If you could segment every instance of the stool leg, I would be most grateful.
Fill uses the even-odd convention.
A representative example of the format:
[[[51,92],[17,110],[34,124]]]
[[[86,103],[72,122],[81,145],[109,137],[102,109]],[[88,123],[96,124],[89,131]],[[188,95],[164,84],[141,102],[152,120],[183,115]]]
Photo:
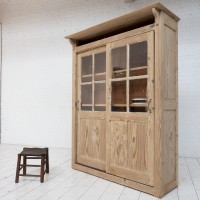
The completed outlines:
[[[23,156],[23,166],[24,164],[23,169],[23,175],[26,175],[26,167],[27,161],[26,156]]]
[[[49,155],[48,148],[47,148],[46,161],[46,173],[49,173]]]
[[[21,161],[21,156],[22,155],[18,154],[18,159],[17,163],[16,174],[15,183],[18,183],[19,181],[20,165]]]
[[[41,157],[41,167],[40,178],[40,182],[43,183],[44,181],[44,169],[45,161],[45,157],[43,154]]]

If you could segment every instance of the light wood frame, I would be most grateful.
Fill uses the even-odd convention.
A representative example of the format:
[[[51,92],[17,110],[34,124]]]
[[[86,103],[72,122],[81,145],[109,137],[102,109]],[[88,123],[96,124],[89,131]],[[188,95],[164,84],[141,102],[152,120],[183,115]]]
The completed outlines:
[[[73,88],[72,101],[72,168],[106,179],[116,182],[120,184],[140,190],[159,197],[163,197],[167,193],[177,187],[178,183],[178,24],[179,18],[166,8],[159,3],[156,3],[134,12],[85,30],[67,37],[65,37],[71,41],[73,48],[73,77],[72,81]],[[154,36],[154,79],[152,82],[155,91],[154,94],[154,146],[154,165],[153,172],[154,176],[152,185],[150,185],[129,180],[116,175],[109,174],[104,171],[96,169],[77,163],[77,137],[78,117],[77,113],[80,108],[77,90],[79,77],[77,73],[77,55],[83,52],[105,46],[108,53],[110,48],[110,43],[149,32],[152,32]],[[124,23],[128,19],[126,26],[132,26],[136,25],[136,29],[131,30],[115,35],[90,42],[87,44],[79,45],[79,41],[89,41],[94,38],[98,31],[98,37],[105,32],[108,33],[110,29],[116,31],[120,25]],[[142,26],[137,25],[146,21],[151,18],[154,18],[154,23]],[[107,80],[106,87],[107,97],[109,94],[110,84]],[[110,103],[108,97],[106,101],[107,107]],[[109,53],[106,54],[106,59],[109,60]],[[107,108],[106,114],[108,117],[109,113]],[[109,74],[109,66],[106,66]],[[124,115],[120,114],[123,120]],[[107,127],[109,126],[107,122]]]

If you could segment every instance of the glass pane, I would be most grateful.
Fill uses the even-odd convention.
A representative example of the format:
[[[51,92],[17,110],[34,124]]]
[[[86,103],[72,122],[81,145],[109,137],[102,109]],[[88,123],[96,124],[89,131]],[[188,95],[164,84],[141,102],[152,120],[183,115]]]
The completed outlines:
[[[144,42],[134,43],[136,44],[131,44],[129,50],[130,60],[129,58],[130,72],[130,76],[136,76],[143,75],[147,75],[147,41],[142,41]]]
[[[130,80],[129,83],[129,98],[130,108],[130,112],[147,112],[147,79],[139,79],[135,80]]]
[[[112,91],[111,98],[112,96],[112,101],[111,105],[112,105],[111,111],[122,112],[126,112],[126,81],[115,81],[117,82],[112,82]]]
[[[105,111],[106,97],[106,84],[104,83],[98,83],[94,84],[94,105],[95,103],[94,107],[95,105],[94,110],[97,111]]]
[[[91,82],[92,80],[92,55],[88,56],[86,56],[81,58],[81,72],[82,82]]]
[[[105,106],[96,106],[95,109],[95,111],[105,111],[105,109],[106,111]]]
[[[96,54],[94,56],[94,69],[95,77],[95,81],[101,80],[105,80],[106,78],[106,53],[104,52]]]
[[[121,47],[119,47],[111,50],[111,58],[112,74],[112,78],[117,78],[126,77],[126,73],[127,59],[127,47],[125,46]]]
[[[92,111],[92,106],[82,106],[81,109],[82,110],[88,111]]]
[[[81,88],[81,110],[92,110],[92,84],[87,84],[89,85],[82,85]]]

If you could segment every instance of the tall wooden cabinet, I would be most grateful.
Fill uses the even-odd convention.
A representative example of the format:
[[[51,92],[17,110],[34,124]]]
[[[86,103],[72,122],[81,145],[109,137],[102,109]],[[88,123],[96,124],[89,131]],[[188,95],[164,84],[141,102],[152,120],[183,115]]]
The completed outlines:
[[[83,171],[160,197],[173,189],[177,186],[178,162],[178,145],[177,141],[178,137],[178,117],[177,113],[178,97],[177,79],[178,73],[177,52],[178,48],[177,31],[177,23],[180,19],[161,4],[157,3],[144,8],[93,27],[66,37],[71,41],[73,48],[73,143],[72,168]]]

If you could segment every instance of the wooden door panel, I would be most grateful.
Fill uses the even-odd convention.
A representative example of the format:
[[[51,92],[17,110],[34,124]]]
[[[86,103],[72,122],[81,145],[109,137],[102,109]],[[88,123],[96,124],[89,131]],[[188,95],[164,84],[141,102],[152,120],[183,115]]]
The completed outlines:
[[[153,185],[153,179],[152,166],[153,164],[151,147],[151,130],[149,127],[149,121],[144,122],[128,121],[110,121],[110,134],[111,138],[110,143],[110,157],[110,161],[107,168],[107,172],[119,176],[132,180],[146,184]]]
[[[94,49],[78,54],[77,60],[78,62],[78,81],[77,85],[78,89],[77,94],[78,98],[77,105],[77,144],[77,163],[101,170],[105,171],[106,149],[106,92],[105,88],[106,84],[106,47],[99,47],[101,48]]]
[[[111,121],[110,129],[111,137],[111,148],[110,146],[111,152],[110,164],[112,165],[121,167],[126,168],[128,167],[128,151],[127,147],[128,143],[128,129],[127,122],[121,121]]]
[[[105,145],[105,136],[106,132],[105,127],[105,119],[101,119],[84,118],[80,119],[80,128],[78,136],[78,144],[77,148],[78,148],[77,162],[82,164],[96,168],[103,170],[105,170],[105,162],[106,158]]]
[[[106,172],[127,179],[152,186],[154,185],[154,32],[149,32],[143,34],[110,43],[108,47],[108,51],[111,52],[108,57],[108,65],[112,70],[109,71],[110,83],[109,88],[110,94],[108,94],[109,100],[107,131],[107,141]],[[116,54],[111,53],[121,48],[126,48],[126,55],[124,55],[126,61],[124,65],[116,57],[116,61],[112,56]],[[112,75],[118,73],[121,77]],[[118,61],[119,66],[114,62]],[[124,74],[120,75],[123,70]]]
[[[129,169],[135,169],[136,171],[147,172],[148,168],[148,153],[147,149],[148,145],[148,140],[147,136],[148,132],[148,123],[146,122],[129,122],[129,128],[128,137],[129,143],[128,147],[129,153]]]

